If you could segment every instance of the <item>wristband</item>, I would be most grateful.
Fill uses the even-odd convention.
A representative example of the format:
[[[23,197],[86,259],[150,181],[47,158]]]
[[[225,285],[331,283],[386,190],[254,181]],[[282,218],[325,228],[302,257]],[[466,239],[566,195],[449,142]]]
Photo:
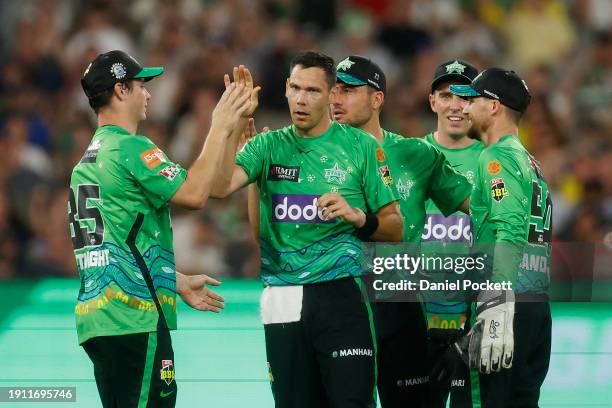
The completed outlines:
[[[363,226],[355,229],[359,238],[363,240],[367,240],[371,235],[375,233],[379,226],[379,221],[375,213],[367,212],[365,214],[365,222]]]

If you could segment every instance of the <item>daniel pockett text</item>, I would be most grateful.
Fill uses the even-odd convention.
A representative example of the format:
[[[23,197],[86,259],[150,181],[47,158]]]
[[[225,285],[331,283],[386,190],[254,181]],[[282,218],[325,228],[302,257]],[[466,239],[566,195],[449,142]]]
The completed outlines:
[[[440,273],[451,274],[456,274],[458,279],[446,279],[439,281],[428,279],[374,279],[373,286],[374,291],[438,291],[442,292],[459,291],[506,290],[512,290],[512,281],[471,280],[463,276],[472,272],[482,272],[485,268],[487,255],[477,256],[429,256],[422,254],[418,256],[412,256],[405,253],[387,257],[373,257],[371,265],[372,271],[375,275],[392,274],[396,276],[412,276],[419,272],[419,278],[423,275],[432,275]]]

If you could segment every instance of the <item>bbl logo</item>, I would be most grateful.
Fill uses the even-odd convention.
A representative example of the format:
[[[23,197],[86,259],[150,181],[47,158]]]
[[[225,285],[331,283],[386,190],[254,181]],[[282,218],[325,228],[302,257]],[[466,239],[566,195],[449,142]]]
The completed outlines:
[[[175,377],[175,371],[173,367],[173,360],[162,360],[162,367],[160,371],[160,376],[161,380],[165,381],[167,385],[169,385],[174,381]]]
[[[502,201],[504,197],[508,196],[508,192],[505,188],[505,184],[502,178],[495,178],[491,180],[491,198],[498,202]]]
[[[387,186],[393,183],[392,176],[391,178],[389,167],[387,165],[379,167],[379,169],[383,183]]]

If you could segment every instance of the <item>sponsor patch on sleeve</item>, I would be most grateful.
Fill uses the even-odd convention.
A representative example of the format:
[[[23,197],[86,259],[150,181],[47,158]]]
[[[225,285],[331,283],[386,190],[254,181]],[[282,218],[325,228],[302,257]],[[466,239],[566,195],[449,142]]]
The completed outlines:
[[[180,171],[177,165],[169,165],[159,171],[159,174],[165,177],[169,180],[172,181],[178,175]]]
[[[166,157],[162,150],[158,148],[153,148],[140,154],[142,160],[149,169],[153,169],[162,163],[167,161]]]
[[[498,160],[493,160],[489,162],[487,166],[487,170],[489,174],[494,175],[498,174],[501,170],[501,165]]]
[[[498,202],[502,201],[504,197],[508,196],[508,192],[505,187],[505,184],[503,178],[495,178],[491,180],[491,198]]]
[[[387,165],[379,167],[379,169],[383,183],[387,186],[393,183],[393,180],[390,174],[390,172],[389,167]]]
[[[379,163],[380,162],[384,162],[386,157],[385,156],[384,152],[381,147],[377,147],[376,152],[376,157]]]

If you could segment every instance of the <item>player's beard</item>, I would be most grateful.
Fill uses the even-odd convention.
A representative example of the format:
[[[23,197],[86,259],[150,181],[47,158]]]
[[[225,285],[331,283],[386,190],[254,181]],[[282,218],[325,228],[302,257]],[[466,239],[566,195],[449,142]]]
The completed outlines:
[[[369,122],[372,116],[372,111],[365,111],[361,114],[353,114],[353,116],[348,118],[344,118],[338,122],[356,128],[363,129]]]
[[[481,135],[479,131],[477,130],[472,126],[468,129],[467,134],[467,136],[471,139],[477,140],[480,141],[481,139]]]

